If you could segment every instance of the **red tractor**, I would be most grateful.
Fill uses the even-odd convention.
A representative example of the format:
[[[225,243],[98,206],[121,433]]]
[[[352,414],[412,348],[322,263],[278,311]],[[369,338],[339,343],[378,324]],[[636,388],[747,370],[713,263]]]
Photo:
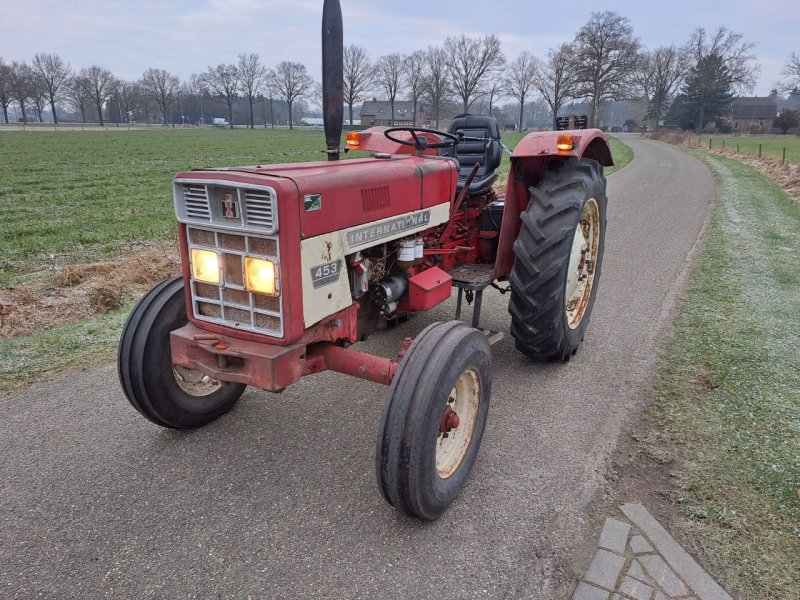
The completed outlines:
[[[341,13],[338,0],[326,0],[323,17],[323,92],[328,161],[199,170],[177,174],[173,183],[183,274],[158,285],[139,302],[123,330],[118,357],[119,375],[126,397],[141,414],[160,426],[181,429],[199,428],[230,410],[249,384],[276,393],[302,378],[327,370],[389,385],[377,438],[375,467],[382,496],[402,513],[424,519],[439,518],[461,490],[476,459],[487,417],[492,385],[491,345],[501,335],[479,329],[482,294],[489,285],[510,292],[511,333],[519,350],[536,361],[568,361],[585,336],[599,282],[606,224],[605,166],[614,164],[604,133],[591,129],[528,134],[514,149],[505,195],[497,195],[493,188],[503,149],[497,122],[492,117],[465,115],[454,118],[447,132],[416,128],[374,128],[347,134],[348,149],[372,152],[370,157],[338,161],[343,119]],[[458,289],[455,320],[430,325],[400,348],[401,361],[356,351],[351,346],[414,312],[431,309],[450,298],[453,286]],[[463,297],[474,304],[471,326],[459,321]]]

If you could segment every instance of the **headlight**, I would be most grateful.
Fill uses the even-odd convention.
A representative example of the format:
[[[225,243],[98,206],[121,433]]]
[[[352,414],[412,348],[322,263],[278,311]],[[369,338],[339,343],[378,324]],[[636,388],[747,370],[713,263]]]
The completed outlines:
[[[219,258],[216,252],[206,250],[192,249],[191,251],[192,273],[195,280],[207,283],[215,284],[219,284],[220,278]]]
[[[271,295],[277,295],[277,287],[275,275],[275,265],[271,261],[248,257],[245,260],[245,277],[246,287],[249,291]]]

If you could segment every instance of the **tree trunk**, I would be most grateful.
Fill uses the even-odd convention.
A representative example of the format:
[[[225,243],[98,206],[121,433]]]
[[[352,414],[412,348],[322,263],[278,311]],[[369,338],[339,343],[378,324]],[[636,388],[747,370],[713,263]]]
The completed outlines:
[[[275,125],[274,124],[274,115],[273,102],[273,98],[269,98],[270,106],[270,115],[271,129],[274,129]]]
[[[233,126],[232,105],[232,100],[231,100],[226,104],[228,104],[229,116],[229,128],[233,130]]]
[[[23,123],[27,123],[27,119],[24,102],[20,102],[20,106],[22,114],[23,122]]]
[[[395,123],[395,97],[390,98],[391,114],[391,118],[390,122],[392,127],[394,127]]]
[[[289,118],[289,126],[290,130],[293,129],[293,108],[292,110],[293,103],[291,102],[287,102],[288,106]]]
[[[98,116],[99,124],[102,128],[104,125],[104,121],[102,111],[102,103],[95,102],[96,107],[98,111]]]
[[[7,105],[3,105],[3,110],[4,120],[6,124],[9,124],[8,115],[8,109]]]
[[[463,107],[462,114],[467,114],[468,110],[468,98],[463,96],[462,101],[462,105]]]
[[[349,113],[349,124],[351,128],[353,125],[353,103],[349,101],[348,105]]]
[[[521,99],[520,105],[519,120],[519,127],[518,132],[522,132],[523,128],[524,105],[524,95]],[[490,114],[491,116],[491,111]]]
[[[414,98],[412,99],[413,103],[413,126],[416,127],[417,125],[417,106],[418,98]]]
[[[54,125],[58,125],[58,122],[55,103],[54,102],[54,98],[50,97],[50,104],[52,112]]]
[[[82,122],[83,123],[85,124],[87,122],[86,119],[86,115],[85,106],[81,105],[80,107]]]
[[[253,99],[252,95],[248,95],[249,103],[250,125],[250,129],[254,129],[254,125],[253,104]]]
[[[168,109],[169,107],[163,104],[161,105],[162,115],[162,119],[164,126],[168,125],[169,119],[168,113]]]

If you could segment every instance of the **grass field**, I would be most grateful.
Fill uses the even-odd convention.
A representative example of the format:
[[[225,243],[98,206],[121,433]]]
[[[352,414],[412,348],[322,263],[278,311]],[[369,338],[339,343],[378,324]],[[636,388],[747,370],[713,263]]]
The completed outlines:
[[[30,132],[2,132],[0,136],[0,219],[3,225],[0,241],[0,285],[6,283],[16,274],[46,267],[55,260],[52,255],[66,254],[68,259],[90,262],[118,252],[123,244],[170,237],[175,232],[170,183],[177,171],[206,167],[322,160],[322,132],[318,130],[167,130],[154,131]],[[503,139],[512,149],[523,135],[513,134]],[[505,156],[502,168],[507,173],[509,159]],[[624,147],[614,140],[615,151]]]
[[[690,466],[687,474],[669,473],[685,483],[674,495],[687,520],[680,528],[684,543],[718,576],[735,598],[795,598],[800,585],[800,376],[800,228],[800,206],[766,177],[740,162],[701,152],[694,153],[710,166],[716,182],[717,201],[703,251],[676,319],[674,334],[660,360],[657,378],[651,392],[654,401],[648,409],[659,444],[681,448]]]
[[[733,150],[739,149],[741,153],[757,156],[760,144],[762,148],[762,155],[775,157],[781,159],[784,147],[786,150],[786,161],[795,164],[800,164],[800,136],[789,135],[777,136],[758,136],[746,137],[727,135],[723,136],[692,136],[692,143],[707,150],[710,139],[712,148],[723,148],[723,142],[726,149]]]

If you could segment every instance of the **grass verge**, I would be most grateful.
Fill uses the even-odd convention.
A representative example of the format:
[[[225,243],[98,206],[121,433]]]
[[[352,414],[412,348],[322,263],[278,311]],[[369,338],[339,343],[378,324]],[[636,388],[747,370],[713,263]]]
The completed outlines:
[[[663,353],[651,393],[654,399],[645,415],[652,428],[649,439],[664,447],[678,447],[688,466],[680,471],[680,488],[674,496],[685,519],[673,525],[684,543],[736,598],[795,598],[800,585],[800,419],[800,233],[800,208],[778,186],[751,168],[739,162],[701,152],[693,153],[710,166],[716,181],[717,199],[705,244],[674,325],[674,333]]]
[[[67,325],[56,329],[44,331],[31,335],[0,340],[0,395],[11,393],[37,381],[76,368],[84,368],[113,360],[124,322],[133,306],[129,306],[118,311]]]

